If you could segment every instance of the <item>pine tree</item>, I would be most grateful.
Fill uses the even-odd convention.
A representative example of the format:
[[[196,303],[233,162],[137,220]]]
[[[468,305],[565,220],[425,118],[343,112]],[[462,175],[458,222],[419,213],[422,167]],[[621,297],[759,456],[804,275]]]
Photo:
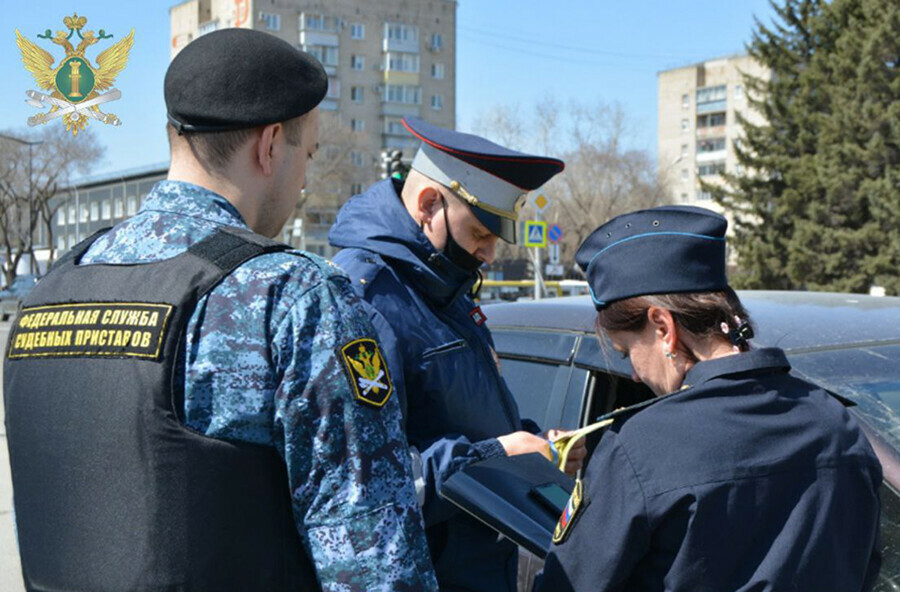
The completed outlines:
[[[900,293],[900,116],[900,38],[900,3],[880,0],[835,0],[829,7],[830,20],[841,32],[833,51],[821,63],[831,79],[831,109],[823,119],[817,156],[818,170],[825,190],[822,201],[811,205],[796,235],[789,268],[791,276],[805,281],[809,288],[864,292],[873,284],[883,285],[892,294]]]
[[[766,123],[757,126],[739,117],[746,139],[736,150],[738,160],[749,173],[745,176],[726,175],[727,188],[708,187],[718,202],[735,213],[735,240],[740,270],[733,278],[736,286],[754,288],[866,291],[875,282],[896,293],[900,285],[900,238],[897,165],[900,128],[897,71],[899,60],[897,34],[900,16],[897,3],[874,0],[785,0],[783,6],[772,5],[779,17],[772,29],[759,22],[747,51],[771,71],[771,79],[746,79],[751,106],[762,113]]]

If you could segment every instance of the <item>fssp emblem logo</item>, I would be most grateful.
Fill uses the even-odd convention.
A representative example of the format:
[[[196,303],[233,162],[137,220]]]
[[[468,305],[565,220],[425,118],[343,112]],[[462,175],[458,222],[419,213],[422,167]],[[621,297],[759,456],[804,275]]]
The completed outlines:
[[[358,402],[375,407],[382,407],[387,401],[393,391],[393,387],[387,365],[378,344],[374,339],[364,338],[349,342],[340,349],[344,365]]]
[[[83,31],[88,20],[75,14],[62,20],[69,33],[58,31],[52,38],[50,29],[38,36],[64,48],[66,55],[55,68],[53,55],[25,37],[16,29],[17,45],[20,49],[25,66],[33,75],[40,88],[51,92],[47,94],[33,90],[26,91],[27,103],[39,109],[50,108],[47,112],[40,113],[28,119],[28,126],[36,126],[61,117],[67,128],[75,135],[86,127],[89,119],[94,119],[107,124],[118,126],[122,122],[114,114],[101,112],[99,105],[119,99],[122,92],[111,88],[117,76],[125,67],[133,42],[133,30],[124,38],[97,55],[97,66],[93,65],[85,55],[87,49],[100,41],[113,38],[102,29],[96,34],[91,30]],[[78,45],[74,46],[71,40],[76,35],[78,39]]]

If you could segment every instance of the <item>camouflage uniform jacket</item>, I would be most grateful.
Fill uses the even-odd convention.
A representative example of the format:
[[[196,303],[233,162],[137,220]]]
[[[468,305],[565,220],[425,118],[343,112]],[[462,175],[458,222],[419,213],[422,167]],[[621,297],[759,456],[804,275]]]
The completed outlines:
[[[376,335],[343,273],[324,259],[294,251],[263,255],[246,262],[199,301],[185,332],[184,391],[185,425],[210,437],[274,446],[286,462],[296,526],[314,564],[324,591],[436,590],[413,483],[397,397],[393,395],[380,409],[358,402],[339,353],[343,344]],[[237,209],[221,196],[185,182],[162,181],[153,188],[139,212],[93,243],[81,264],[150,262],[174,257],[223,226],[247,228]]]

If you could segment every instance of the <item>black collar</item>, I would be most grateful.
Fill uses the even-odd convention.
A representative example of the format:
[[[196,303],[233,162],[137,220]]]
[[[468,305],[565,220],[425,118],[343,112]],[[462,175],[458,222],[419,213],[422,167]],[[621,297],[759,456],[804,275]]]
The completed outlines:
[[[710,380],[720,377],[738,373],[762,371],[777,372],[789,372],[791,367],[783,350],[776,348],[763,348],[737,354],[700,362],[691,367],[687,372],[684,379],[682,389],[697,386]]]
[[[681,388],[674,392],[659,396],[637,404],[615,410],[599,417],[595,421],[601,421],[634,413],[659,402],[677,395],[692,387],[719,377],[747,372],[767,371],[772,372],[789,372],[791,367],[783,350],[776,348],[764,348],[697,363],[687,372]]]

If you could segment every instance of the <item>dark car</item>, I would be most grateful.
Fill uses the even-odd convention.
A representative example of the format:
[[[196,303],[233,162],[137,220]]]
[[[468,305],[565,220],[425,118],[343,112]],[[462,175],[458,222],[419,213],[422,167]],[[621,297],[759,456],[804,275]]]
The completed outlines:
[[[752,342],[755,347],[778,346],[786,351],[795,373],[856,404],[851,409],[859,419],[884,468],[882,527],[884,560],[876,590],[880,592],[900,590],[900,414],[900,298],[821,293],[787,292],[740,292],[740,296],[757,327],[757,336]],[[651,398],[649,388],[632,381],[630,362],[603,348],[594,332],[595,313],[589,297],[570,297],[528,302],[489,305],[483,308],[493,333],[504,376],[519,403],[522,416],[532,418],[542,426],[574,429],[591,423],[606,412]],[[522,549],[520,565],[520,590],[528,590],[543,560]],[[598,435],[588,438],[589,452],[596,444]]]

